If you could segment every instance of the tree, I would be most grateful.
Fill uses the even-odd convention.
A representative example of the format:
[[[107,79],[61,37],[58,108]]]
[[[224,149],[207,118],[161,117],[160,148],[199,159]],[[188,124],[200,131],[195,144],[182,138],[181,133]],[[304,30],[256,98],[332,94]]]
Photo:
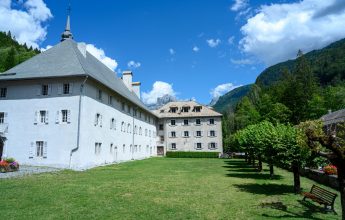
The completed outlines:
[[[258,122],[260,118],[260,114],[259,113],[256,109],[254,105],[253,105],[248,97],[244,97],[238,104],[236,109],[235,122],[237,131],[238,130],[242,129],[249,125],[254,124]]]
[[[11,47],[11,48],[6,58],[5,63],[5,70],[7,70],[15,66],[16,65],[16,61],[15,56],[16,52],[14,48],[15,47]]]
[[[323,123],[320,121],[307,121],[299,124],[299,130],[303,131],[304,137],[302,142],[307,146],[314,152],[323,157],[326,157],[331,163],[337,167],[338,178],[339,186],[339,190],[341,197],[342,214],[342,218],[345,219],[345,124],[335,124],[327,126],[327,128],[323,130]]]

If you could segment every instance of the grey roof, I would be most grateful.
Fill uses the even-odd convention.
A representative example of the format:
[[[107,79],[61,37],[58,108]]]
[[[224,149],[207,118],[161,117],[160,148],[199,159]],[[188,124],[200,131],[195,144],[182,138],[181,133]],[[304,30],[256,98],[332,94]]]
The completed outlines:
[[[145,110],[153,114],[138,97],[135,93],[127,88],[121,79],[116,76],[116,73],[111,70],[95,57],[85,50],[84,52],[78,49],[78,44],[71,39],[66,39],[55,46],[10,69],[5,72],[0,74],[0,80],[18,80],[22,79],[45,78],[61,77],[80,76],[88,76],[99,82],[128,100]]]
[[[341,109],[341,110],[336,111],[325,115],[321,117],[321,119],[324,123],[326,125],[338,123],[343,122],[345,122],[345,109]]]

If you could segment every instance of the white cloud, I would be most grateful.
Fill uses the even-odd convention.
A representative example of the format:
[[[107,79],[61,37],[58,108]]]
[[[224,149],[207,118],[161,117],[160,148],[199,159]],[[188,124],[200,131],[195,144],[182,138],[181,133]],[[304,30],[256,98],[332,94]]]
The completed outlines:
[[[147,92],[142,92],[142,99],[145,104],[154,104],[157,102],[157,98],[163,97],[165,95],[169,95],[175,97],[176,97],[176,93],[173,89],[173,85],[165,82],[160,81],[156,81],[153,85],[153,87],[151,91]]]
[[[224,83],[226,84],[221,84],[216,87],[217,88],[212,89],[210,93],[212,97],[212,99],[216,99],[230,91],[242,85],[236,86],[232,83]]]
[[[109,68],[109,69],[114,70],[116,69],[118,65],[117,61],[111,58],[106,56],[104,50],[100,48],[96,48],[93,44],[86,44],[86,48],[89,53],[90,53],[94,56]]]
[[[206,40],[206,41],[209,46],[209,47],[214,48],[218,46],[221,42],[221,40],[219,39],[210,39]]]
[[[304,52],[308,52],[312,50],[321,48],[335,41],[345,37],[345,5],[344,0],[331,0],[327,1],[321,0],[304,0],[294,3],[274,4],[261,6],[255,15],[247,20],[247,22],[241,29],[244,36],[240,42],[240,46],[243,51],[253,55],[264,62],[268,65],[296,57],[297,52],[300,48]]]
[[[248,5],[248,0],[234,0],[234,4],[229,8],[233,11],[238,11],[243,9],[247,7]]]
[[[194,46],[192,50],[195,52],[199,52],[200,48],[196,46]]]
[[[140,67],[141,65],[141,63],[140,62],[136,62],[132,60],[133,61],[129,61],[127,65],[130,69],[136,69]]]
[[[41,51],[43,52],[53,47],[54,46],[48,45],[44,48],[40,48]]]
[[[12,0],[0,0],[0,31],[11,31],[12,35],[15,36],[19,43],[25,43],[29,46],[33,46],[34,48],[38,48],[40,43],[44,40],[47,34],[47,30],[44,24],[48,19],[53,18],[50,9],[46,5],[43,0],[27,0],[24,4],[21,0],[20,2],[11,4]],[[12,4],[17,4],[15,9]]]
[[[231,60],[230,59],[231,63],[238,65],[248,65],[256,63],[254,62],[255,61],[247,58],[246,58],[244,59],[232,59]]]
[[[228,39],[228,44],[232,45],[233,44],[234,44],[235,37],[234,36],[230,36]]]
[[[170,48],[169,51],[170,55],[175,55],[176,53],[176,51],[172,48]]]

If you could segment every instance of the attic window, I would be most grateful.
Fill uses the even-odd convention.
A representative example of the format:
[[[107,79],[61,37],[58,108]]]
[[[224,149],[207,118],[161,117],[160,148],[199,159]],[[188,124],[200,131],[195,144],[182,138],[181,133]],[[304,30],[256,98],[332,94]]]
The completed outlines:
[[[189,112],[190,108],[189,106],[184,106],[186,107],[182,107],[182,112],[186,112],[185,113]]]
[[[201,112],[202,107],[200,106],[195,106],[193,110],[193,112]]]
[[[176,107],[170,107],[170,112],[172,113],[176,113],[178,108]]]
[[[164,113],[164,112],[163,108],[161,111],[160,109],[160,113]]]

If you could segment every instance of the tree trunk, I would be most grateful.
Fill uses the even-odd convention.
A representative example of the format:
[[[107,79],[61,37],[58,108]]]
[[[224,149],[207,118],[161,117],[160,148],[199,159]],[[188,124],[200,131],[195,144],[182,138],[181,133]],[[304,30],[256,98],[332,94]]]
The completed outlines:
[[[274,162],[270,161],[269,166],[270,174],[270,178],[273,178],[274,176],[274,172],[273,163]]]
[[[300,179],[300,175],[299,173],[300,169],[298,165],[299,164],[292,164],[292,168],[294,177],[294,192],[295,194],[299,194],[301,191]]]
[[[333,163],[337,166],[338,179],[339,185],[339,190],[341,198],[342,215],[342,219],[345,220],[345,172],[345,164],[341,163],[342,164],[337,164]]]
[[[258,172],[261,172],[262,170],[262,159],[260,154],[258,157]]]

